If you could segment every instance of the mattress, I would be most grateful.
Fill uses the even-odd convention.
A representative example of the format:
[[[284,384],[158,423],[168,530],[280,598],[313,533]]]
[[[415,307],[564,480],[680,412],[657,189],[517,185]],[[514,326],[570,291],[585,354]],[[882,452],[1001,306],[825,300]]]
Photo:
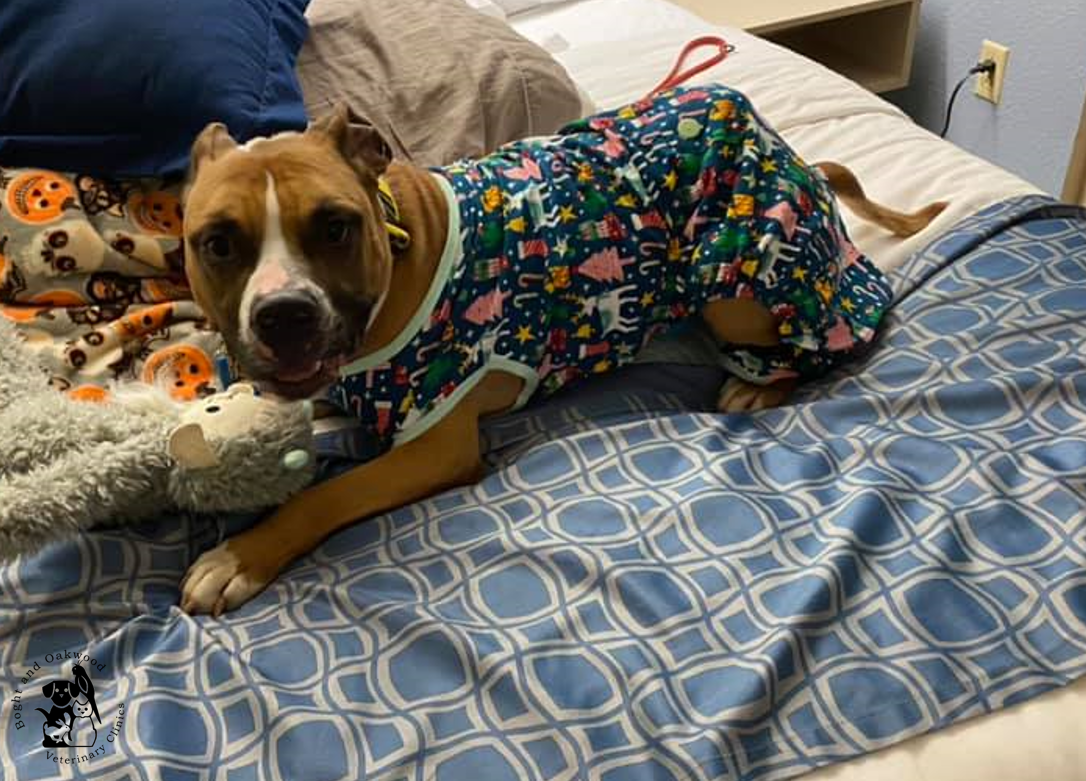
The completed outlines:
[[[913,123],[900,109],[818,64],[778,46],[735,29],[712,27],[683,9],[660,0],[582,0],[543,7],[508,19],[515,29],[550,50],[597,107],[608,108],[642,97],[667,74],[683,45],[696,36],[716,31],[737,48],[727,60],[697,78],[718,81],[745,91],[761,112],[808,161],[835,160],[853,168],[871,197],[897,209],[911,210],[936,200],[948,200],[951,207],[922,234],[903,242],[846,214],[846,221],[856,243],[883,269],[894,268],[940,233],[977,210],[1003,199],[1040,192],[1037,187],[942,140]]]
[[[751,416],[705,414],[724,376],[713,368],[634,366],[486,425],[487,475],[476,485],[450,491],[342,531],[294,564],[254,600],[219,620],[178,611],[178,582],[195,555],[254,519],[167,517],[134,530],[95,530],[0,570],[0,698],[13,704],[0,754],[3,778],[189,778],[271,778],[295,781],[435,779],[661,781],[789,778],[1058,689],[1057,702],[1070,704],[1068,683],[1086,672],[1086,555],[1079,475],[1086,448],[1086,363],[1080,348],[1086,327],[1086,212],[1030,196],[1000,203],[970,218],[890,275],[897,295],[879,347],[848,370],[806,387],[794,405]],[[80,735],[95,727],[104,743],[43,748],[47,696],[78,661],[91,678],[102,722],[78,718]],[[902,760],[882,778],[1010,777],[1026,756],[1035,770],[1060,768],[1018,742],[997,771],[984,763],[999,750],[986,744],[963,773],[925,767],[911,748],[889,750]],[[1072,742],[1058,761],[1082,760]],[[899,763],[917,763],[926,775],[903,773]]]

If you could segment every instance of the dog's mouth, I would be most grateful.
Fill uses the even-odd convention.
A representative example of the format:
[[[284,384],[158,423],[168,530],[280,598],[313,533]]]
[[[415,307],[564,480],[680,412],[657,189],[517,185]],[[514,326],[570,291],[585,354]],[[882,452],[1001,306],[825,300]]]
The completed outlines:
[[[310,398],[325,390],[339,379],[340,369],[349,362],[355,348],[356,339],[350,339],[341,333],[317,347],[311,353],[288,357],[278,356],[260,345],[238,345],[239,349],[231,350],[237,357],[242,374],[257,385],[263,392],[290,400]]]
[[[289,345],[289,349],[274,349],[248,334],[233,333],[226,336],[228,350],[234,356],[243,378],[255,383],[263,392],[290,400],[311,398],[328,388],[340,378],[340,369],[351,361],[364,339],[369,309],[367,305],[354,302],[352,306],[338,308],[327,318],[323,326],[298,343]],[[344,309],[351,314],[343,314]]]
[[[337,353],[318,359],[311,360],[299,365],[273,367],[255,377],[261,389],[277,396],[289,399],[309,398],[338,380],[340,368],[347,363],[348,359],[345,353]]]

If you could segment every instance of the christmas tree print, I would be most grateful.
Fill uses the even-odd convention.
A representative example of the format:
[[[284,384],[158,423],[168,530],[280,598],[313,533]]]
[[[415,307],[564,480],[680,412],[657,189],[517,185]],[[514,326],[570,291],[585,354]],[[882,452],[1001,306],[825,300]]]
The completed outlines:
[[[504,300],[509,296],[509,292],[495,289],[479,297],[469,306],[464,315],[465,319],[474,324],[480,325],[500,317],[503,310]]]
[[[577,269],[579,274],[601,282],[620,282],[625,280],[624,267],[635,262],[633,258],[620,258],[617,248],[612,247],[593,254],[582,264]]]

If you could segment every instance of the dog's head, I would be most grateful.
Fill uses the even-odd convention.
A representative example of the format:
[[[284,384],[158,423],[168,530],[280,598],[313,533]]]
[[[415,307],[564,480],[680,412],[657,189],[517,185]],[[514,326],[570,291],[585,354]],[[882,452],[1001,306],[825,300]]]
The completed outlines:
[[[67,707],[74,697],[79,696],[79,691],[72,682],[64,680],[54,681],[44,685],[42,689],[44,696],[52,702],[56,706],[62,708]]]
[[[377,192],[378,178],[390,163],[391,151],[379,132],[341,107],[300,133],[285,133],[239,146],[221,123],[209,125],[195,141],[185,203],[186,270],[196,299],[224,339],[245,375],[280,395],[293,398],[309,396],[335,379],[338,368],[357,353],[363,336],[384,299],[390,282],[392,255]]]

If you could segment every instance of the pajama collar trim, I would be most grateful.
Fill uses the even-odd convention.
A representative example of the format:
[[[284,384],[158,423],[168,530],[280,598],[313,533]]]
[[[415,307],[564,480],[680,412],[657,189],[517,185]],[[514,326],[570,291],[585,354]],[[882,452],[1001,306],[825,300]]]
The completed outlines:
[[[339,373],[341,377],[348,377],[385,364],[410,342],[427,322],[447,284],[451,272],[460,253],[460,218],[458,201],[452,186],[444,176],[431,174],[445,197],[448,216],[448,228],[442,255],[430,286],[421,304],[403,330],[386,346],[340,368]]]

